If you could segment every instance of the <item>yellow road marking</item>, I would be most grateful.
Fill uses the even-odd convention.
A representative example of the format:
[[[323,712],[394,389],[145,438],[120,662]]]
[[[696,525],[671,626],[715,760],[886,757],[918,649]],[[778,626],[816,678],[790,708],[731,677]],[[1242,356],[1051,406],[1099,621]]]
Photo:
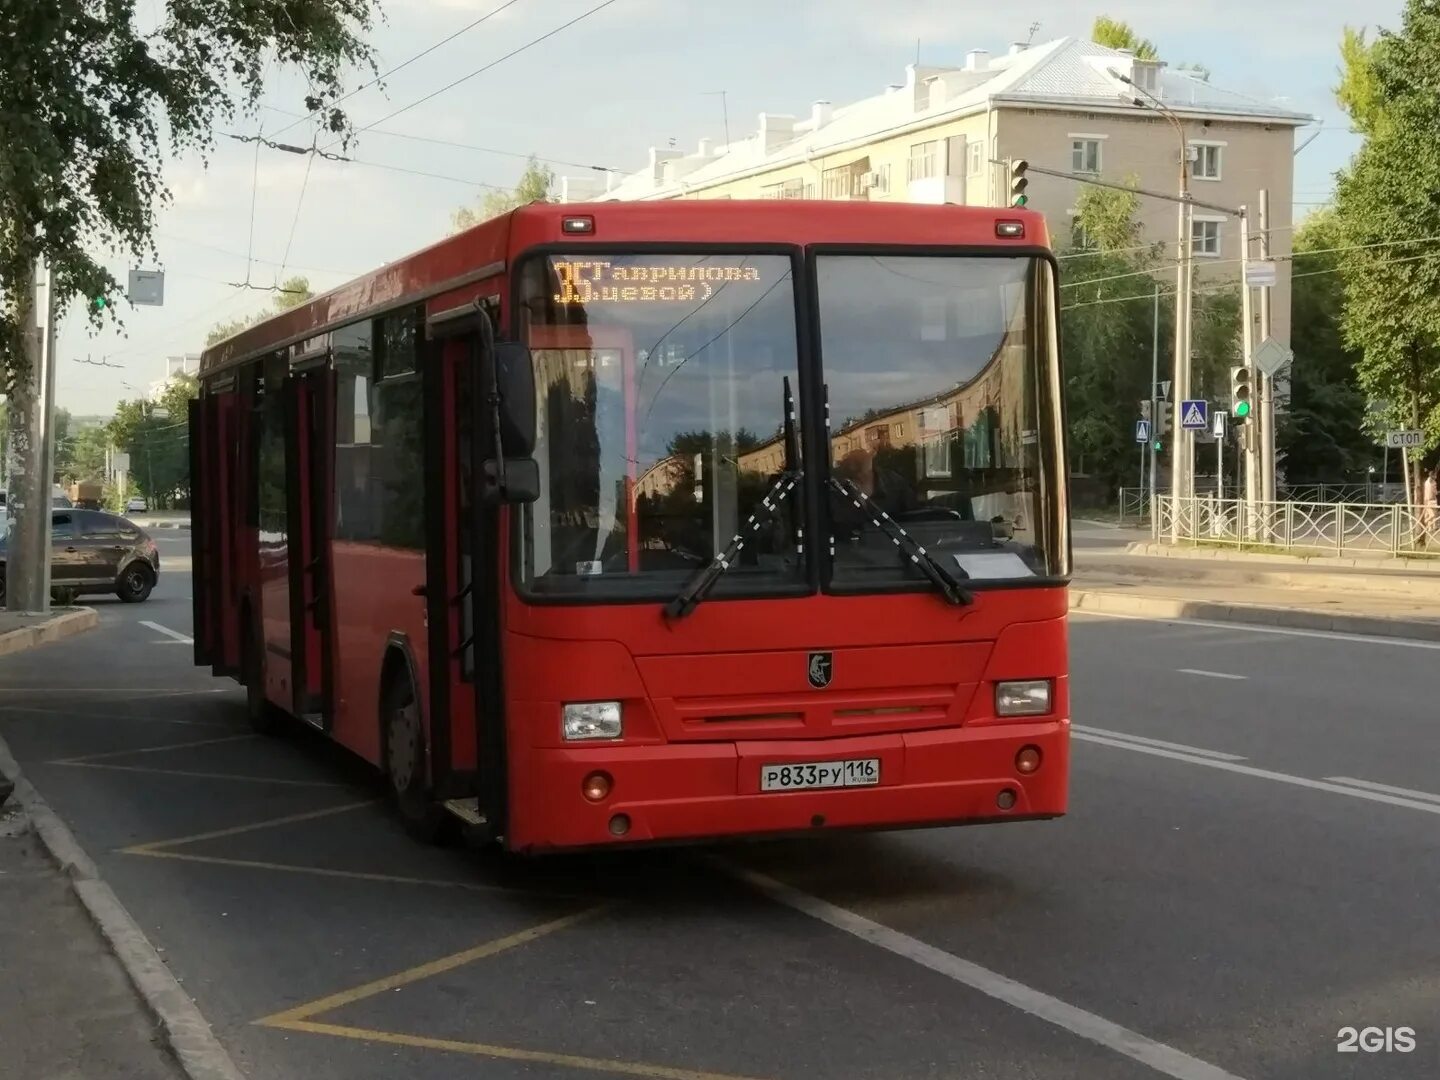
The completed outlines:
[[[243,733],[200,740],[102,752],[51,761],[49,764],[73,764],[135,754],[164,752],[174,750],[256,739],[257,735],[253,733]]]
[[[452,888],[475,892],[501,893],[514,896],[528,896],[560,900],[588,898],[580,894],[538,890],[449,879],[424,878],[375,872],[359,871],[213,856],[199,855],[186,852],[153,849],[142,847],[121,849],[121,853],[154,858],[160,858],[216,865],[226,865],[249,869],[256,869],[377,882]]]
[[[238,781],[294,786],[305,786],[331,788],[342,788],[348,785],[336,782],[278,778],[248,775],[171,769],[120,764],[109,762],[85,760],[62,760],[48,763],[54,765],[175,776],[181,777]]]
[[[610,1074],[648,1078],[652,1080],[748,1080],[741,1076],[642,1063],[499,1046],[473,1042],[433,1038],[301,1020],[276,1023],[269,1025],[285,1030],[318,1034],[384,1044],[447,1051],[497,1059],[561,1066]]]
[[[122,854],[153,854],[162,849],[264,829],[328,816],[376,804],[378,800],[367,800],[359,802],[348,803],[217,830],[169,839],[148,842],[120,849]]]
[[[274,1027],[294,1023],[454,969],[517,947],[589,919],[607,909],[608,905],[602,904],[494,940],[364,984],[355,988],[330,995],[254,1021],[257,1025]]]

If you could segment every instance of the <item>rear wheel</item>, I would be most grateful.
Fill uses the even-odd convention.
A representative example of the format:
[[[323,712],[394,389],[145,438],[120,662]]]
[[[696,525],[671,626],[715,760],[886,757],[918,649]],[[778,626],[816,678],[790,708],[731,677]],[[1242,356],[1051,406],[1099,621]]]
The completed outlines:
[[[245,643],[242,664],[246,694],[246,710],[249,723],[252,729],[261,734],[270,735],[279,734],[283,727],[284,714],[266,698],[264,682],[263,645],[251,621],[247,619],[245,623],[246,631],[242,639]]]
[[[407,833],[425,842],[436,842],[445,838],[452,819],[446,810],[434,800],[428,777],[426,744],[418,699],[408,674],[391,676],[382,699],[385,774],[390,792]]]
[[[147,599],[155,585],[155,575],[149,566],[137,560],[123,571],[117,583],[116,593],[121,600],[127,603],[139,603]]]

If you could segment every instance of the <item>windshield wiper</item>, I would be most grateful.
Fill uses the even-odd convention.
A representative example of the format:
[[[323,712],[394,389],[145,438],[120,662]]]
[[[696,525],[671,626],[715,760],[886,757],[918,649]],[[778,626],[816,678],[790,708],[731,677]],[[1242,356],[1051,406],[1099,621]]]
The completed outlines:
[[[667,618],[679,618],[689,614],[708,593],[723,573],[729,569],[748,541],[762,526],[774,520],[783,502],[803,478],[803,472],[794,465],[799,459],[795,404],[789,378],[785,375],[782,379],[782,397],[784,469],[745,524],[721,553],[709,564],[694,575],[677,596],[668,603],[664,610]],[[795,538],[797,553],[803,560],[804,550],[803,526],[797,525]]]
[[[723,573],[729,569],[752,536],[763,526],[772,521],[779,512],[783,502],[803,477],[801,472],[782,472],[777,481],[762,499],[741,530],[712,562],[695,574],[678,595],[665,606],[666,618],[679,618],[689,614],[708,593]]]
[[[947,602],[956,605],[968,605],[974,602],[973,593],[965,589],[947,567],[931,555],[928,550],[874,502],[851,480],[832,477],[830,481],[833,488],[869,517],[873,524],[890,538],[897,548],[937,586]],[[959,570],[961,579],[970,577],[965,571]]]

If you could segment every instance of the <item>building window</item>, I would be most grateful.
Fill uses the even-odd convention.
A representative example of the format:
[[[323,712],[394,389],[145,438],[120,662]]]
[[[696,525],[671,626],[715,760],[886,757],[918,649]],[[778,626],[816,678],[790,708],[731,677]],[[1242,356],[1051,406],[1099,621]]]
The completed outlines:
[[[984,164],[984,144],[977,140],[972,140],[967,145],[968,164],[967,168],[968,174],[972,176],[979,175],[983,172]]]
[[[803,179],[797,178],[778,183],[767,185],[761,188],[761,197],[772,199],[801,199],[805,197],[805,184]]]
[[[821,177],[822,198],[832,200],[849,198],[851,194],[852,180],[852,174],[849,166],[843,166],[824,170]]]
[[[1221,222],[1217,220],[1194,220],[1192,227],[1192,253],[1197,256],[1218,257],[1221,253],[1221,241],[1220,236]]]
[[[1072,172],[1079,173],[1098,174],[1101,170],[1101,140],[1094,138],[1073,138],[1072,143]]]
[[[1221,179],[1222,154],[1223,146],[1210,144],[1198,144],[1194,146],[1195,154],[1193,165],[1193,176],[1197,179],[1213,180],[1217,181]]]
[[[911,181],[930,178],[938,175],[939,141],[930,141],[911,145],[906,178]]]
[[[882,195],[890,193],[890,164],[884,164],[865,174],[860,178],[866,191]]]

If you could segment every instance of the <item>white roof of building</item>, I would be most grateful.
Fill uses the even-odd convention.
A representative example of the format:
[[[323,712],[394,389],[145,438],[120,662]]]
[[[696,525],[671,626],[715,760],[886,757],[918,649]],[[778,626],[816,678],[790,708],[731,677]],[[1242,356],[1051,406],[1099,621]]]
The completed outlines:
[[[739,141],[713,146],[703,139],[701,151],[690,155],[652,149],[649,167],[612,181],[607,192],[594,183],[567,179],[563,189],[573,199],[656,199],[859,146],[915,128],[924,128],[1004,103],[1092,110],[1138,111],[1133,103],[1140,95],[1113,72],[1134,75],[1138,63],[1132,55],[1078,38],[1062,38],[1029,48],[1014,46],[1008,55],[972,54],[965,68],[906,67],[906,84],[892,86],[881,94],[832,109],[825,102],[815,103],[810,116],[798,122],[791,117],[761,114],[761,130]],[[1159,66],[1153,91],[1176,114],[1296,126],[1313,122],[1315,117],[1212,85],[1197,76]]]

